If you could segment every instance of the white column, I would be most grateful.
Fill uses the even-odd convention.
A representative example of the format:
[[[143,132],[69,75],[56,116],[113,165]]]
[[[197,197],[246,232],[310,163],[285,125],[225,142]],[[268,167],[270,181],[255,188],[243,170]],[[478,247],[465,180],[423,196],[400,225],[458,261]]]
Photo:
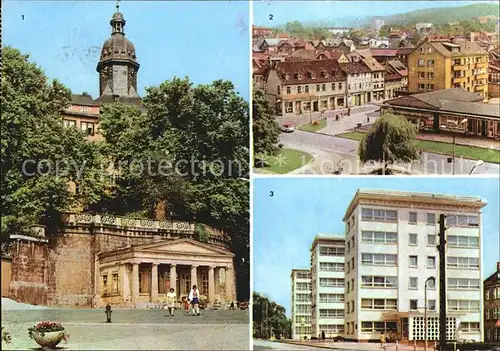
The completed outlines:
[[[234,278],[233,269],[229,267],[227,267],[225,273],[225,287],[226,299],[229,300],[233,300],[234,298],[233,294],[232,293],[232,286],[234,282]]]
[[[198,287],[197,280],[197,265],[192,265],[191,268],[191,285],[190,289],[193,285],[197,285]]]
[[[175,292],[177,297],[179,296],[179,292],[177,290],[176,283],[177,279],[176,270],[176,264],[171,264],[170,267],[170,287],[173,288]]]
[[[130,297],[130,286],[128,273],[126,268],[126,264],[122,264],[120,267],[121,290],[122,299],[125,303],[125,301],[129,301]]]
[[[132,302],[136,303],[137,301],[138,303],[139,291],[139,264],[137,263],[133,263],[132,266],[132,278],[131,276],[132,282]]]
[[[151,289],[150,296],[151,302],[156,302],[158,299],[158,264],[154,263],[152,264],[151,277]]]
[[[215,266],[209,266],[208,275],[208,298],[209,302],[213,303],[215,299],[215,276],[214,272]]]

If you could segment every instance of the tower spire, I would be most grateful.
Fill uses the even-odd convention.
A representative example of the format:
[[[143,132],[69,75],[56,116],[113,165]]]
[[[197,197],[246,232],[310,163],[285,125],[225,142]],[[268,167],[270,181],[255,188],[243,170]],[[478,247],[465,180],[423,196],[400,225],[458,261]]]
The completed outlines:
[[[121,0],[117,0],[116,5],[116,12],[119,12],[119,1]]]

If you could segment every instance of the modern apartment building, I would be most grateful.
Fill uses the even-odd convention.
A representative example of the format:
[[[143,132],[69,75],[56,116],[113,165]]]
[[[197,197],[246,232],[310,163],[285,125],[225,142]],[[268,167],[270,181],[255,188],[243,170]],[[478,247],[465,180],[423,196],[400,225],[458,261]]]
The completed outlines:
[[[485,341],[500,341],[500,262],[497,262],[496,272],[489,276],[484,282],[484,327]]]
[[[439,256],[437,248],[439,229],[439,214],[446,214],[446,229],[447,333],[449,339],[483,340],[482,325],[481,244],[481,208],[486,205],[480,198],[422,193],[376,190],[358,190],[344,215],[346,248],[346,294],[345,339],[362,340],[379,339],[381,331],[387,333],[392,331],[401,335],[403,340],[424,340],[425,334],[424,329],[425,287],[427,283],[428,340],[439,340]]]
[[[458,88],[479,94],[486,100],[488,96],[488,53],[475,42],[471,42],[463,39],[427,39],[420,44],[409,56],[408,61],[408,67],[409,93],[419,93],[430,91],[453,88]]]
[[[292,291],[291,307],[292,325],[292,339],[301,340],[305,338],[310,339],[311,337],[311,273],[309,269],[293,269],[291,273]]]
[[[344,260],[345,250],[345,240],[344,235],[334,235],[318,234],[314,240],[311,249],[311,272],[312,294],[312,309],[311,313],[312,321],[312,336],[319,338],[324,331],[326,338],[331,338],[339,335],[344,336],[344,290],[345,282],[344,278],[345,264]]]

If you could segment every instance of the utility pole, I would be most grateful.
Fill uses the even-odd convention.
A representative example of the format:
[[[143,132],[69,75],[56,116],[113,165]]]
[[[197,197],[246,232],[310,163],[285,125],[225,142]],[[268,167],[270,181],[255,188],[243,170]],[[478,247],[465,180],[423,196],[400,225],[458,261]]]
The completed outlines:
[[[439,290],[440,320],[440,351],[446,351],[446,284],[446,263],[445,250],[446,246],[445,229],[446,231],[445,222],[445,215],[440,213],[439,220],[439,243],[438,247],[439,255]]]

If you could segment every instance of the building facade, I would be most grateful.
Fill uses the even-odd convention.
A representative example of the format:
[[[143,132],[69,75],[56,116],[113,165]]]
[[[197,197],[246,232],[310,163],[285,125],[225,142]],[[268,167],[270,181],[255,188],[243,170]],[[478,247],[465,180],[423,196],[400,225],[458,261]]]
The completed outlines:
[[[479,93],[484,99],[488,99],[488,53],[476,43],[464,40],[436,39],[426,39],[409,55],[408,62],[409,93],[418,93],[453,88],[460,88],[467,91]]]
[[[481,324],[482,320],[481,249],[481,210],[486,204],[478,198],[378,190],[358,190],[347,209],[344,219],[346,226],[346,267],[345,280],[350,283],[345,295],[346,304],[345,327],[347,340],[379,340],[381,332],[399,334],[403,340],[424,340],[424,309],[427,308],[428,322],[428,340],[439,340],[439,254],[436,246],[439,232],[439,215],[444,213],[446,217],[446,230],[447,336],[450,340],[470,339],[478,341],[483,340]],[[427,307],[424,299],[427,284]]]
[[[312,318],[312,327],[311,331],[313,337],[321,338],[323,331],[326,338],[331,338],[344,335],[344,315],[345,311],[344,298],[345,281],[344,278],[345,265],[344,260],[345,256],[345,243],[343,235],[317,235],[314,240],[311,248],[312,308],[311,314]]]
[[[500,262],[497,262],[496,271],[485,280],[483,289],[484,295],[484,329],[485,341],[494,342],[500,341]]]
[[[292,293],[291,305],[292,327],[292,339],[301,340],[311,338],[311,271],[308,269],[293,269],[291,273]]]
[[[346,104],[346,79],[336,60],[315,60],[313,61],[292,61],[278,62],[270,71],[268,75],[266,93],[271,97],[275,96],[276,114],[284,116],[307,114],[311,112],[323,112],[329,110],[342,109]]]
[[[346,98],[347,107],[358,106],[371,102],[371,96],[373,87],[371,70],[362,62],[349,62],[351,63],[341,64],[341,68],[347,78],[347,100]]]

